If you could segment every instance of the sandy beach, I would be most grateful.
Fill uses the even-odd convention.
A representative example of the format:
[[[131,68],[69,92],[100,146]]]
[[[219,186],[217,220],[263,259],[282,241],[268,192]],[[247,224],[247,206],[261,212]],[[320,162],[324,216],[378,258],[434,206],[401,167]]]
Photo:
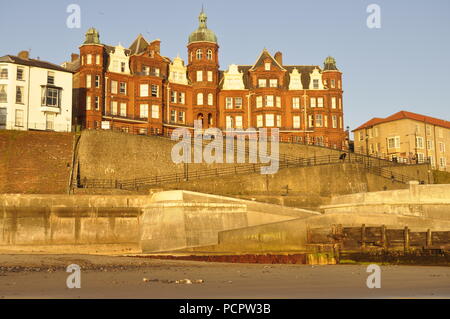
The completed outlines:
[[[0,298],[174,298],[178,299],[191,298],[450,298],[450,267],[407,266],[381,266],[381,289],[368,289],[365,281],[369,275],[366,271],[367,265],[330,265],[326,266],[290,265],[234,264],[163,260],[131,257],[79,255],[48,255],[29,254],[25,255],[0,255]],[[68,289],[65,280],[70,274],[66,272],[66,267],[71,264],[78,264],[81,268],[81,289]],[[203,282],[190,284],[173,282],[182,279],[199,280]]]

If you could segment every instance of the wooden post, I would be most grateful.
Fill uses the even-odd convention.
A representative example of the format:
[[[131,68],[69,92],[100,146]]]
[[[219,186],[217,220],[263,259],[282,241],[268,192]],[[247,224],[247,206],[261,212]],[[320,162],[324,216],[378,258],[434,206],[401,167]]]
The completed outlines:
[[[361,231],[361,249],[364,250],[365,250],[366,244],[365,246],[366,236],[366,229],[365,224],[362,224]]]
[[[385,225],[382,225],[381,228],[381,241],[383,249],[386,249],[388,245],[387,244],[386,229]]]
[[[429,248],[432,246],[432,234],[431,229],[429,229],[427,230],[426,239],[426,247]]]
[[[406,226],[404,230],[404,250],[406,254],[409,250],[410,243],[409,232],[408,226]]]

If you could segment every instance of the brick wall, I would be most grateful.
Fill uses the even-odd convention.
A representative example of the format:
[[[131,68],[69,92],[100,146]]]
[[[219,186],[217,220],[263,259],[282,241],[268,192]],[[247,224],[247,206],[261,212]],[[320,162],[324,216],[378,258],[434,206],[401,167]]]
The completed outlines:
[[[71,166],[73,143],[74,138],[72,133],[38,132],[0,131],[0,193],[35,193],[39,194],[50,193],[65,193],[67,186]]]

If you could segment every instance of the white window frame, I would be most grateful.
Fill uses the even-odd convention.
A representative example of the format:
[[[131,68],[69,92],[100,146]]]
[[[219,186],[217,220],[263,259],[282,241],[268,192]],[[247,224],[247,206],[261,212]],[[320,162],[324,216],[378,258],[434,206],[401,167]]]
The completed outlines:
[[[159,85],[153,84],[151,86],[151,96],[154,97],[159,97]]]
[[[91,88],[92,86],[92,76],[91,74],[87,74],[86,77],[86,88]]]
[[[197,96],[197,105],[203,105],[204,101],[203,100],[203,93],[198,93]]]
[[[118,102],[116,101],[112,101],[111,104],[111,115],[118,115]]]
[[[196,73],[196,81],[198,82],[202,82],[203,80],[203,72],[202,70],[198,70]]]
[[[258,87],[261,88],[266,88],[267,86],[267,79],[258,79]]]
[[[293,109],[300,109],[300,97],[293,97],[292,100],[292,105]]]
[[[276,107],[281,108],[281,97],[280,96],[276,96]]]
[[[336,109],[336,97],[332,97],[331,100],[331,107],[332,109]]]
[[[152,105],[152,119],[159,119],[159,105]]]
[[[269,87],[273,88],[277,88],[278,86],[278,79],[270,79],[269,82]]]
[[[324,101],[323,97],[318,97],[317,100],[317,107],[319,108],[323,108],[324,106]]]
[[[127,116],[127,103],[120,103],[120,108],[119,113],[120,111],[120,116],[125,117]]]
[[[293,128],[296,129],[300,129],[301,127],[301,117],[298,115],[294,115],[293,118]]]
[[[87,95],[86,98],[86,110],[91,110],[91,106],[92,100],[90,95]]]
[[[234,103],[236,109],[242,109],[243,104],[243,100],[242,97],[236,97]]]
[[[226,97],[226,109],[232,109],[233,107],[233,98],[231,97]]]
[[[116,94],[118,93],[118,81],[112,80],[111,83],[111,93]]]
[[[274,96],[272,95],[266,95],[265,104],[266,107],[274,107]]]
[[[260,114],[256,116],[257,122],[257,127],[259,128],[264,126],[263,120],[263,116],[264,115]]]
[[[274,127],[275,125],[275,118],[274,114],[265,114],[265,119],[266,127]]]
[[[420,136],[416,136],[416,148],[420,149],[424,149],[424,138]]]
[[[261,96],[257,96],[256,99],[256,107],[258,108],[262,108],[263,106],[263,97]]]
[[[148,117],[149,105],[147,104],[140,104],[140,111],[139,109],[140,113],[139,114],[141,119],[148,119]]]
[[[209,93],[207,98],[208,106],[213,106],[214,103],[213,98],[213,94],[211,93]]]
[[[243,127],[243,117],[241,115],[237,115],[236,117],[235,115],[235,128],[237,128],[242,129]]]
[[[398,136],[391,136],[393,137],[388,137],[388,149],[396,149],[400,148],[400,137]],[[392,145],[391,142],[391,141],[393,141]]]

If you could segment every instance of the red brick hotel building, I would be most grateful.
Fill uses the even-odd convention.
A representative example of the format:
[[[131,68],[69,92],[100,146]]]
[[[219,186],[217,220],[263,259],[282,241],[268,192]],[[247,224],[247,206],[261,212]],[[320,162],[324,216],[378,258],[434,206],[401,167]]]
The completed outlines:
[[[202,11],[199,17],[199,27],[189,36],[187,65],[178,57],[172,60],[160,54],[160,39],[148,42],[140,34],[129,48],[101,44],[98,31],[92,28],[87,31],[85,41],[80,47],[80,53],[71,55],[73,60],[64,66],[74,71],[74,123],[89,129],[116,129],[137,134],[166,134],[178,127],[193,128],[193,120],[202,120],[203,127],[217,127],[223,130],[231,128],[244,130],[251,127],[280,128],[280,139],[296,142],[314,144],[337,148],[346,148],[346,135],[343,122],[342,76],[333,57],[326,57],[323,68],[317,65],[284,65],[281,52],[276,52],[273,57],[265,48],[253,65],[230,65],[226,71],[219,70],[219,45],[215,33],[207,28],[207,15]]]

